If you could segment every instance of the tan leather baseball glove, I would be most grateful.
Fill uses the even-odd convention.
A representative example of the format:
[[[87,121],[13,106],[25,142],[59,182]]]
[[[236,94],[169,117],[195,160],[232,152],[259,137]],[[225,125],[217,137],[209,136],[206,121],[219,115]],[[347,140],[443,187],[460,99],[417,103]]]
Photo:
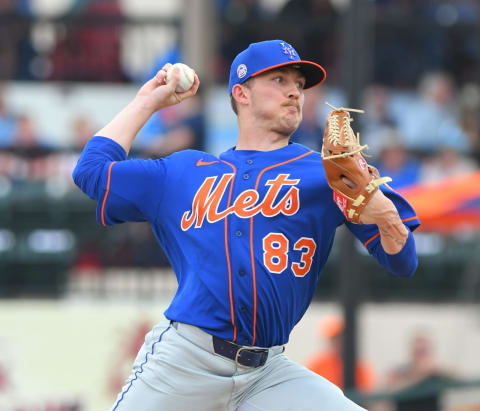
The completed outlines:
[[[360,215],[367,204],[380,185],[393,180],[389,177],[380,177],[378,170],[374,166],[368,165],[361,152],[369,147],[365,145],[360,145],[359,134],[355,135],[350,125],[353,120],[348,112],[356,112],[363,113],[363,110],[343,108],[337,108],[327,103],[333,110],[328,114],[323,139],[322,153],[321,153],[327,181],[334,193],[334,200],[349,222],[360,224]]]

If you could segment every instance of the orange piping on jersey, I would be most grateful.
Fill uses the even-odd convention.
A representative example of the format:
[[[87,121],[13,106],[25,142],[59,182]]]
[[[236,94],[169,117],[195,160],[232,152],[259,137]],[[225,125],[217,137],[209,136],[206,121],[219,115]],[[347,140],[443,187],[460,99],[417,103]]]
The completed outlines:
[[[101,213],[101,221],[103,226],[106,226],[104,218],[104,209],[107,197],[109,193],[110,184],[111,174],[111,170],[114,163],[115,165],[116,161],[115,161],[110,164],[108,172],[107,185],[106,190],[102,204]]]
[[[380,233],[379,232],[377,233],[371,237],[363,244],[365,247],[372,241],[376,238],[380,236]]]
[[[228,215],[226,215],[224,219],[225,225],[225,247],[227,263],[228,270],[229,288],[230,307],[231,315],[231,321],[233,328],[234,333],[233,337],[232,342],[236,342],[237,333],[236,324],[235,326],[234,307],[233,300],[231,266],[228,248],[227,220]],[[227,164],[231,167],[233,171],[233,175],[232,179],[230,183],[230,187],[227,205],[227,210],[230,206],[231,198],[232,195],[233,185],[235,178],[236,172],[236,168],[230,163],[226,161],[222,160],[223,162]]]
[[[378,232],[370,238],[363,244],[365,247],[372,241],[379,236],[380,236],[380,233]],[[419,217],[415,216],[413,217],[411,217],[403,219],[402,222],[405,222],[417,219]]]
[[[253,331],[252,346],[255,345],[256,335],[256,315],[257,309],[256,286],[256,282],[255,267],[253,247],[253,215],[250,219],[250,246],[251,254],[252,274],[253,286],[254,302],[253,325]],[[313,150],[296,157],[274,165],[267,167],[261,171],[257,177],[255,188],[256,192],[259,184],[259,182],[261,177],[264,172],[273,168],[295,161],[308,155],[314,152]]]

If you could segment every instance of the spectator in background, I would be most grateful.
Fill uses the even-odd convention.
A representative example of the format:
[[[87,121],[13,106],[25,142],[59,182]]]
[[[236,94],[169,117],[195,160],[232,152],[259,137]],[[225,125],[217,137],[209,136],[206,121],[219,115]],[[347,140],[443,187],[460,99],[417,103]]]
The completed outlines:
[[[342,356],[343,352],[344,321],[338,316],[333,315],[325,318],[321,321],[318,328],[318,332],[321,337],[327,341],[328,347],[326,351],[319,352],[308,359],[305,366],[314,372],[322,376],[342,389],[344,389],[343,366]],[[356,388],[361,391],[366,392],[370,392],[374,388],[375,380],[373,369],[370,365],[364,362],[357,362],[355,372]]]
[[[397,113],[395,120],[404,138],[407,148],[420,153],[427,154],[441,144],[457,147],[461,151],[469,150],[469,140],[452,114],[452,107],[454,96],[454,84],[450,77],[443,73],[432,72],[425,74],[418,87],[419,99],[411,102],[409,105],[405,105],[401,111]]]
[[[42,143],[32,117],[27,114],[22,114],[18,116],[11,143],[5,148],[5,152],[9,160],[9,166],[7,171],[7,175],[14,180],[32,180],[41,181],[48,177],[50,170],[48,160],[50,155],[55,152],[52,148]]]
[[[90,119],[86,115],[79,113],[75,113],[70,122],[70,146],[60,151],[58,151],[56,155],[50,157],[50,164],[55,170],[56,185],[61,184],[68,190],[73,188],[74,186],[71,180],[71,173],[75,166],[82,150],[86,143],[94,133],[95,128]]]
[[[78,114],[73,117],[71,124],[72,130],[72,146],[74,150],[79,153],[81,152],[88,141],[94,133],[95,128],[87,116]]]
[[[4,176],[9,177],[13,174],[16,167],[16,162],[14,157],[7,149],[12,145],[17,119],[15,115],[11,112],[7,106],[5,96],[5,91],[2,84],[0,87],[0,176]]]
[[[418,181],[420,177],[421,163],[415,158],[411,156],[402,143],[402,139],[398,132],[395,128],[386,127],[381,130],[377,130],[377,135],[380,141],[377,144],[380,149],[378,159],[375,165],[382,176],[387,176],[391,177],[393,181],[388,184],[393,188],[397,189],[414,184]]]
[[[409,351],[409,358],[406,364],[401,365],[390,372],[387,378],[387,386],[394,391],[404,390],[415,386],[426,381],[430,378],[441,377],[452,377],[452,372],[439,365],[438,361],[435,357],[433,343],[430,336],[424,332],[416,332],[410,342]],[[422,398],[418,398],[411,400],[398,400],[396,404],[396,411],[440,411],[440,393],[429,394],[427,390],[427,394]]]
[[[385,87],[380,85],[371,85],[366,91],[364,95],[364,105],[365,113],[358,117],[361,127],[361,142],[369,146],[368,154],[378,158],[382,144],[383,134],[387,128],[395,127],[395,122],[389,110],[390,94],[389,90]]]
[[[447,145],[442,145],[430,156],[423,161],[419,179],[423,182],[433,182],[442,180],[451,177],[463,175],[471,173],[477,170],[477,164],[470,158],[459,152],[456,147],[452,147]]]
[[[18,117],[15,129],[12,144],[12,148],[13,148],[22,153],[29,151],[37,150],[40,147],[38,139],[38,134],[32,117],[27,114],[23,114]]]
[[[0,148],[11,145],[13,140],[13,137],[16,125],[16,117],[8,108],[5,102],[4,88],[0,85]]]
[[[471,152],[475,157],[478,163],[480,163],[480,85],[471,83],[467,83],[461,90],[459,99],[460,113],[460,123],[465,134],[469,137],[470,141]]]

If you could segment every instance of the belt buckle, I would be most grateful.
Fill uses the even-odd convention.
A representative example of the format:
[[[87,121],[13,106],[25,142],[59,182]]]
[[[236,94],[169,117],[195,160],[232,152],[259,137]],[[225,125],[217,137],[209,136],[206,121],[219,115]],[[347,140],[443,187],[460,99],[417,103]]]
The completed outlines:
[[[241,351],[246,350],[244,351],[248,351],[249,350],[245,347],[240,347],[236,353],[235,356],[235,360],[234,360],[236,365],[241,366],[246,366],[244,365],[239,363],[238,361]]]

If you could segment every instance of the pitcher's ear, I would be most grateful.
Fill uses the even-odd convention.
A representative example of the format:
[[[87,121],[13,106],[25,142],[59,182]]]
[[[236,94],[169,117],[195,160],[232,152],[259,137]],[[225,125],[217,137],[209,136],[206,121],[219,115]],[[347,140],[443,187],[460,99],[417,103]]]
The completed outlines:
[[[243,84],[236,84],[232,89],[232,97],[235,101],[237,106],[239,105],[243,105],[248,104],[249,100],[250,99],[248,90],[249,88],[247,85]]]

